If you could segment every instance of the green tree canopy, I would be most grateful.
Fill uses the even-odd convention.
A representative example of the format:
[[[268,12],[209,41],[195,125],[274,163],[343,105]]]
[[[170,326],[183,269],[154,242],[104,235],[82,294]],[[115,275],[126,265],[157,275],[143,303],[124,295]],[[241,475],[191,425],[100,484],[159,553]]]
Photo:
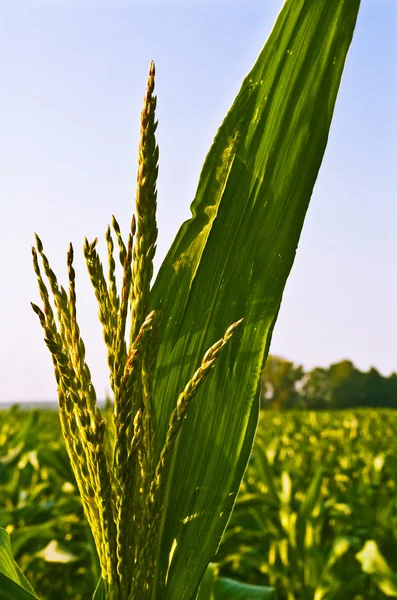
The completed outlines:
[[[261,406],[282,409],[291,408],[299,404],[300,401],[299,384],[304,376],[304,371],[302,366],[296,366],[291,362],[282,358],[274,356],[269,356],[262,374],[261,381]]]
[[[383,376],[377,369],[373,368],[366,372],[359,370],[351,361],[346,359],[331,365],[327,368],[317,367],[307,372],[299,365],[280,357],[270,356],[262,373],[261,384],[261,408],[284,409],[301,407],[313,410],[322,410],[367,407],[374,407],[397,408],[397,374],[393,373],[388,377]]]

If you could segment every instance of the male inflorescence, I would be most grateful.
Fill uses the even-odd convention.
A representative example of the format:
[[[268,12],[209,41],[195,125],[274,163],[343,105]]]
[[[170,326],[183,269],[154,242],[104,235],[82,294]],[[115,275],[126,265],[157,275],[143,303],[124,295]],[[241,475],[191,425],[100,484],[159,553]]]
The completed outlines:
[[[93,534],[98,554],[106,597],[112,600],[144,600],[150,598],[156,565],[156,551],[162,512],[162,493],[165,483],[166,469],[189,405],[240,321],[229,327],[224,336],[207,351],[201,364],[176,400],[175,407],[170,417],[165,442],[160,452],[156,454],[156,416],[153,382],[159,346],[161,342],[161,317],[156,310],[149,312],[149,298],[157,236],[156,210],[157,200],[158,148],[155,135],[157,124],[155,118],[156,98],[153,94],[155,69],[152,61],[141,116],[136,199],[136,215],[132,219],[127,241],[123,239],[119,225],[114,217],[106,232],[108,263],[106,271],[97,252],[97,240],[84,242],[84,256],[99,308],[98,314],[106,346],[113,401],[112,421],[106,421],[98,405],[90,371],[85,359],[85,348],[77,322],[74,254],[72,244],[67,252],[68,284],[67,290],[59,284],[37,235],[36,244],[32,249],[34,269],[37,277],[42,307],[32,304],[44,330],[45,341],[51,353],[57,383],[60,419],[65,442],[82,500],[86,517]],[[116,260],[120,261],[122,276],[120,290],[116,280]]]

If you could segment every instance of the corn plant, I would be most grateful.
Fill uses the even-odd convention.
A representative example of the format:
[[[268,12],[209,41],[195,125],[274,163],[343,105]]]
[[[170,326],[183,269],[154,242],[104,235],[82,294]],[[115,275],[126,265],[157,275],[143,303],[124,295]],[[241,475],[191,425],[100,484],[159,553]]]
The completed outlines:
[[[260,374],[264,366],[285,283],[292,266],[304,218],[324,152],[341,75],[355,24],[360,1],[287,0],[265,47],[247,78],[217,135],[203,167],[190,220],[183,224],[151,288],[157,233],[156,219],[158,156],[156,130],[153,62],[151,66],[142,112],[135,216],[125,239],[115,218],[106,233],[109,266],[105,269],[97,251],[97,240],[84,242],[84,255],[98,304],[106,347],[114,407],[113,416],[114,438],[113,444],[97,401],[77,318],[74,250],[70,245],[67,256],[68,282],[66,288],[59,283],[38,236],[32,254],[42,305],[32,305],[41,323],[53,363],[58,388],[59,412],[64,438],[101,564],[101,579],[94,597],[112,600],[195,600],[203,577],[229,519],[251,449],[258,419]],[[121,262],[122,278],[117,282],[116,260]]]
[[[55,411],[35,411],[27,413],[14,407],[9,411],[0,413],[0,525],[12,534],[12,549],[16,560],[35,590],[40,591],[40,597],[49,600],[56,600],[61,597],[76,600],[87,598],[98,580],[100,573],[94,542],[85,519],[73,472],[62,437],[58,415]]]
[[[396,454],[393,442],[397,418],[393,411],[362,411],[357,412],[325,413],[289,412],[282,415],[271,410],[262,413],[253,450],[234,510],[217,555],[217,567],[221,577],[237,577],[256,585],[271,585],[276,589],[279,600],[357,600],[382,599],[387,595],[397,598],[397,585],[395,553],[397,534],[396,482],[395,469]]]

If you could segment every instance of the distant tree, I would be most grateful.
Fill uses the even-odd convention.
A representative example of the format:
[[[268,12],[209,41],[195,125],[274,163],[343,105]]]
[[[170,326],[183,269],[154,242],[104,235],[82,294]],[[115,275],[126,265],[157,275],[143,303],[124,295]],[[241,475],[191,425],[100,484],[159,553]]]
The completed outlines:
[[[303,407],[313,410],[323,410],[365,407],[382,407],[397,408],[397,374],[393,373],[388,377],[383,376],[373,367],[367,372],[360,371],[350,360],[343,360],[327,368],[317,367],[306,373],[302,367],[280,357],[269,356],[266,366],[262,374],[261,385],[261,407],[266,408],[276,408],[280,410],[297,407]]]
[[[350,360],[343,360],[330,366],[329,370],[331,382],[331,403],[333,408],[341,409],[362,406],[366,406],[365,388],[364,381],[364,373],[357,369]]]
[[[387,378],[382,376],[375,368],[371,368],[368,372],[364,374],[364,378],[363,389],[365,397],[365,406],[393,407],[397,409],[397,375],[395,374]]]
[[[386,377],[387,385],[387,406],[390,407],[397,408],[397,373],[392,373],[387,379]]]
[[[332,390],[330,373],[328,369],[317,367],[312,370],[305,375],[301,391],[302,401],[305,407],[311,410],[324,409],[328,409],[332,407]]]
[[[304,371],[302,366],[298,366],[291,362],[276,356],[269,355],[266,365],[262,373],[261,382],[261,406],[264,408],[274,408],[281,409],[292,408],[300,404],[301,398],[299,391],[299,385],[304,375]]]

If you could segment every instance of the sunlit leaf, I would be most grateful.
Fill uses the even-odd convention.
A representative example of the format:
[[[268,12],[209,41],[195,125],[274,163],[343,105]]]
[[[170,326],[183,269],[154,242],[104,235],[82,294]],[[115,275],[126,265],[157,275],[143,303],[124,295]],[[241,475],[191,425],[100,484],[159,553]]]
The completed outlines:
[[[19,585],[14,581],[3,574],[5,573],[0,572],[0,600],[37,600],[37,597],[33,595],[24,588]]]
[[[20,598],[22,600],[34,597],[33,595],[33,591],[28,581],[13,558],[9,535],[5,529],[0,528],[0,599],[2,592],[7,600],[16,599]]]
[[[197,600],[269,600],[275,597],[272,589],[268,587],[259,586],[247,584],[223,577],[219,577],[218,572],[218,568],[216,564],[210,564],[207,569],[205,575],[201,584]]]
[[[167,487],[157,577],[152,598],[187,600],[192,598],[226,526],[249,455],[257,423],[259,380],[264,365],[287,277],[292,266],[304,219],[325,148],[337,93],[359,6],[359,0],[325,1],[287,0],[265,47],[245,81],[213,144],[204,165],[192,208],[192,218],[182,226],[159,272],[151,295],[151,308],[160,309],[162,316],[162,342],[157,363],[155,387],[159,433],[157,444],[158,454],[164,441],[169,417],[179,393],[191,376],[207,348],[222,336],[227,327],[240,318],[244,320],[193,404],[173,455]]]
[[[380,590],[390,597],[397,597],[397,574],[392,572],[392,571],[386,560],[380,552],[376,541],[372,540],[368,540],[360,552],[356,554],[356,558],[362,564],[362,569],[365,573],[369,574],[374,582]]]

